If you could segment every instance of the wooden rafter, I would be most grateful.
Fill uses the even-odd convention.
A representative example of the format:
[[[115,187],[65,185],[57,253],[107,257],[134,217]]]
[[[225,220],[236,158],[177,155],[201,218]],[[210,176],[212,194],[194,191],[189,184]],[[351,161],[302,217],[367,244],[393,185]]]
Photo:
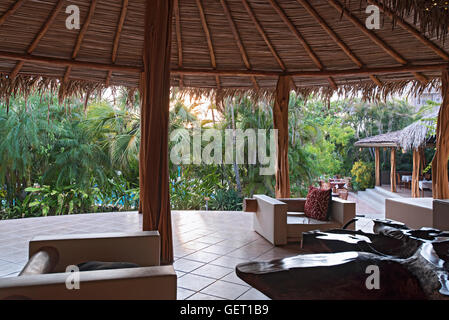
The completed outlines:
[[[328,0],[328,3],[335,8],[338,12],[344,16],[353,23],[355,27],[361,31],[366,35],[376,44],[399,63],[403,65],[407,65],[408,61],[404,58],[384,41],[376,34],[371,30],[367,29],[365,25],[353,14],[338,1],[336,0]],[[427,83],[428,79],[423,75],[419,73],[412,73],[416,78],[423,83]]]
[[[122,65],[91,62],[80,61],[76,60],[69,59],[65,59],[49,57],[37,56],[26,54],[19,54],[1,51],[0,52],[0,58],[18,61],[21,62],[29,62],[41,64],[58,66],[69,67],[67,66],[91,69],[109,71],[109,70],[114,71],[128,73],[141,73],[142,69],[139,67]]]
[[[246,9],[250,17],[267,46],[279,65],[282,70],[282,71],[286,71],[287,69],[284,63],[272,44],[263,28],[252,9],[247,0],[242,0],[242,2]],[[296,85],[293,79],[293,77],[290,77],[291,84],[294,90],[297,90]]]
[[[194,75],[210,75],[260,77],[278,77],[282,75],[301,77],[325,78],[331,76],[351,76],[375,74],[388,74],[427,71],[449,70],[449,63],[439,63],[428,65],[410,65],[391,67],[369,68],[363,68],[339,70],[303,71],[290,71],[284,72],[268,71],[246,70],[222,70],[200,69],[172,69],[171,73],[175,74]],[[37,56],[25,54],[20,54],[0,51],[0,58],[17,61],[29,62],[48,65],[61,66],[65,67],[69,66],[89,69],[121,72],[134,74],[142,72],[142,68],[133,66],[99,63],[49,57]]]
[[[260,23],[254,13],[252,9],[247,0],[242,0],[242,2],[250,17],[256,27],[256,28],[262,37],[269,49],[272,54],[278,63],[280,67],[283,71],[286,71],[286,67],[284,63],[279,55],[273,46]]]
[[[192,69],[188,68],[180,69],[172,69],[171,74],[199,75],[211,75],[234,76],[244,76],[249,77],[253,76],[264,77],[277,77],[284,75],[297,77],[320,78],[326,78],[334,76],[366,76],[370,74],[389,74],[413,72],[445,70],[449,69],[449,63],[438,63],[440,64],[424,65],[408,65],[391,67],[369,68],[363,68],[340,70],[303,71],[289,71],[285,72],[267,71],[245,70],[222,70],[200,69]],[[0,59],[2,56],[1,51],[0,53]]]
[[[97,1],[98,0],[92,0],[90,6],[88,14],[84,23],[78,35],[77,40],[74,47],[71,58],[76,59],[80,50],[82,42],[83,42],[85,35],[87,32],[89,25],[91,21],[96,7]],[[70,65],[66,70],[64,77],[64,82],[67,82],[70,76],[70,75],[72,68]]]
[[[23,5],[26,0],[18,0],[1,16],[0,17],[0,26],[5,22],[8,17],[12,15]]]
[[[212,40],[210,33],[209,27],[207,21],[203,6],[201,0],[196,0],[196,4],[198,8],[203,29],[203,30],[205,34],[208,46],[211,63],[213,69],[217,69],[216,58]],[[218,75],[214,78],[216,79],[217,89],[221,88],[219,76]]]
[[[241,56],[246,68],[251,71],[251,65],[249,59],[237,28],[230,12],[229,7],[226,1],[227,0],[220,0],[221,3],[224,10],[225,15],[228,21],[235,40],[239,49]],[[259,90],[260,88],[254,75],[253,77],[252,75],[251,79],[256,90]]]
[[[284,22],[299,41],[302,45],[307,53],[319,70],[323,70],[324,68],[323,64],[307,42],[302,35],[297,29],[295,25],[293,24],[284,11],[280,6],[275,0],[269,0],[272,6]],[[328,81],[333,89],[337,89],[337,86],[333,78],[329,77]]]
[[[368,0],[368,2],[376,6],[393,20],[400,26],[411,34],[421,42],[429,48],[446,61],[449,61],[449,54],[427,38],[414,27],[407,22],[396,14],[390,9],[378,1],[376,0]]]
[[[320,25],[343,51],[356,65],[360,68],[364,67],[364,64],[348,46],[334,31],[326,22],[316,10],[317,9],[313,8],[307,0],[297,0],[306,10]],[[383,85],[377,77],[373,75],[369,75],[372,81],[379,86]]]
[[[112,54],[111,58],[112,64],[115,64],[117,57],[121,33],[125,22],[128,5],[128,0],[123,0],[123,2],[119,20],[117,27],[116,33],[114,39]],[[109,70],[107,75],[105,84],[108,86],[112,75],[112,70]]]
[[[44,37],[52,23],[53,23],[61,9],[64,3],[64,0],[59,0],[58,2],[45,22],[27,50],[27,54],[31,54],[35,49],[39,43],[42,38]],[[10,75],[11,79],[14,79],[20,71],[23,66],[24,62],[25,61],[19,61],[13,70]]]
[[[183,67],[183,52],[182,41],[181,26],[180,13],[179,0],[174,0],[174,15],[175,23],[176,35],[178,54],[178,67],[181,68]],[[180,81],[179,85],[181,89],[184,86],[183,75],[180,75]]]

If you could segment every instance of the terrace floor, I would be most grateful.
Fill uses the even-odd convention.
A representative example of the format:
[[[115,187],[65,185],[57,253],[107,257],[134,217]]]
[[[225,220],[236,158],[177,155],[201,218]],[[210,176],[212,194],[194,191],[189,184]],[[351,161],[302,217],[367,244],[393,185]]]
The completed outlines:
[[[178,275],[178,299],[242,299],[255,300],[268,298],[239,279],[235,274],[234,269],[238,263],[254,260],[268,260],[292,256],[302,252],[298,244],[291,244],[281,247],[275,247],[252,230],[252,213],[234,212],[191,211],[172,211],[175,262],[174,267]],[[31,218],[0,221],[0,277],[17,276],[28,259],[28,243],[34,236],[43,235],[86,233],[119,232],[136,231],[141,230],[142,216],[135,212],[122,212],[118,213],[101,213]],[[371,231],[371,222],[367,219],[362,219],[357,222],[357,228],[366,231]]]
[[[409,198],[411,198],[411,189],[397,186],[397,190],[396,194],[402,197]],[[432,191],[428,189],[424,189],[426,190],[420,190],[420,197],[432,197]],[[383,185],[380,187],[387,191],[391,191],[391,186],[389,185]]]

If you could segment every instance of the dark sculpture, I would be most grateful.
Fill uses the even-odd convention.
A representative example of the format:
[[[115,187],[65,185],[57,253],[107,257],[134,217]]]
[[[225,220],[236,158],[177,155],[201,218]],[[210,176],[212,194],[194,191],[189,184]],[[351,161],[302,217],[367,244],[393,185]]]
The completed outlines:
[[[449,233],[433,229],[409,230],[405,225],[387,220],[374,220],[374,233],[369,233],[339,229],[326,232],[315,231],[303,233],[303,248],[317,254],[307,254],[266,262],[251,262],[237,265],[236,272],[240,278],[273,299],[442,299],[449,300]],[[378,269],[378,289],[367,285],[373,267]]]

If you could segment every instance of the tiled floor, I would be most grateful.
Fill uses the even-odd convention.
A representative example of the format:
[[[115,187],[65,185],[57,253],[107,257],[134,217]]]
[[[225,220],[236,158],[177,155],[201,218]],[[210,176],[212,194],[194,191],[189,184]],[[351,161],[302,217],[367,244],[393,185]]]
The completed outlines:
[[[298,244],[292,244],[282,247],[275,247],[252,230],[252,214],[239,212],[172,211],[175,266],[178,276],[178,299],[268,299],[263,294],[249,286],[237,277],[234,271],[236,264],[252,260],[268,260],[292,256],[301,252]],[[47,235],[77,233],[117,232],[136,231],[141,229],[141,215],[134,212],[123,212],[121,213],[103,213],[23,219],[0,221],[0,277],[16,276],[27,260],[28,250],[28,241],[37,235]],[[368,219],[360,219],[356,228],[370,231],[371,225]]]

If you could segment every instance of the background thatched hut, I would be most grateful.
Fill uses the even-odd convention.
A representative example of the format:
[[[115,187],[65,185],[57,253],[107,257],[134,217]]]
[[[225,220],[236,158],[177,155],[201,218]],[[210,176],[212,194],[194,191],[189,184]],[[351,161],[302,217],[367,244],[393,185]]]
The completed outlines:
[[[390,158],[391,162],[390,183],[392,192],[396,192],[396,184],[397,180],[396,167],[396,150],[402,149],[404,152],[412,149],[413,155],[412,192],[412,197],[419,197],[419,180],[420,172],[425,164],[424,149],[435,145],[435,136],[431,133],[435,131],[435,121],[438,115],[438,111],[424,116],[419,120],[400,130],[388,133],[365,138],[356,142],[355,146],[375,149],[375,180],[376,186],[380,186],[381,182],[380,177],[380,148],[390,148],[391,155]]]

